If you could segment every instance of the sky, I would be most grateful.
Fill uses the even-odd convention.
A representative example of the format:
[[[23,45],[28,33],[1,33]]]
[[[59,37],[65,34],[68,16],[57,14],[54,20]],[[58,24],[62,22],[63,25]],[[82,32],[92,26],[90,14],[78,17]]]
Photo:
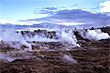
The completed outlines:
[[[20,21],[18,20],[25,20],[20,24],[24,24],[28,22],[30,24],[34,22],[35,23],[49,23],[56,22],[55,24],[73,25],[90,24],[98,24],[109,25],[109,22],[108,22],[110,15],[110,0],[0,0],[0,23],[12,22],[15,23]],[[104,21],[101,23],[98,23],[103,20],[104,20],[108,23],[104,23]],[[87,20],[92,22],[91,23],[87,23],[86,19]],[[97,18],[94,22],[94,19],[96,15]],[[83,19],[81,20],[79,20],[78,17],[81,18]],[[87,15],[91,15],[92,16],[87,16]],[[69,16],[73,16],[74,17],[69,17]],[[71,20],[73,19],[74,21]],[[99,14],[100,13],[102,14]]]

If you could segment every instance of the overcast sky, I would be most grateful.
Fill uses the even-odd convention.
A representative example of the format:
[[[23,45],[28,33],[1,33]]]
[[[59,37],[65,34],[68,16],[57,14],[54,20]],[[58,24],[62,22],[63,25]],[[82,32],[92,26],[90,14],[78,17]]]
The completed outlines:
[[[109,18],[110,20],[110,0],[0,0],[0,23],[9,23],[17,24],[19,22],[21,24],[27,24],[29,25],[33,23],[53,23],[57,24],[72,25],[80,25],[89,26],[86,24],[93,25],[97,25],[97,26],[101,25],[105,26],[106,25],[110,25]],[[23,20],[25,21],[20,21],[18,20]]]

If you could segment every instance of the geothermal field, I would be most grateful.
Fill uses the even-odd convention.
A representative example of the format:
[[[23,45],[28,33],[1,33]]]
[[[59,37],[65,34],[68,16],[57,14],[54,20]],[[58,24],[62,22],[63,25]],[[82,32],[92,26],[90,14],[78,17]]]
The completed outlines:
[[[110,27],[103,27],[101,28],[95,28],[85,29],[67,28],[63,28],[55,29],[57,28],[52,29],[38,28],[33,28],[17,29],[11,28],[4,29],[6,28],[0,28],[0,73],[109,73],[110,71]]]

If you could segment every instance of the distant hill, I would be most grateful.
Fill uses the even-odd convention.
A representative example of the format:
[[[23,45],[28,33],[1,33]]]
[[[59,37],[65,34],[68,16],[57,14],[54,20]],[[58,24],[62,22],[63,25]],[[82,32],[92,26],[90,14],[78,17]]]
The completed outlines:
[[[18,25],[6,24],[0,24],[0,27],[4,27],[9,28],[13,27],[18,28],[28,27],[33,28],[73,28],[75,26],[69,26],[56,24],[48,23],[42,23],[40,24],[27,25]]]

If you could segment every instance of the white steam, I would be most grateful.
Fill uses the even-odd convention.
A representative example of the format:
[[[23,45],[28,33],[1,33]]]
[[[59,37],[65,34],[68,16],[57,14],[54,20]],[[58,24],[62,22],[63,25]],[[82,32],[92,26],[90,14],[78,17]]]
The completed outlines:
[[[79,46],[81,45],[77,44],[77,40],[75,36],[76,35],[74,35],[72,30],[63,30],[60,35],[61,35],[61,37],[63,41],[67,41],[71,44],[76,47],[76,46],[81,47]]]
[[[78,62],[71,57],[73,56],[68,55],[64,55],[63,58],[64,61],[70,63],[76,63]]]
[[[99,29],[95,29],[97,30],[90,30],[84,31],[80,33],[83,38],[86,38],[92,40],[98,40],[110,38],[110,35],[109,37],[108,33],[101,32],[101,30]]]
[[[10,62],[16,59],[29,59],[34,58],[36,57],[27,52],[21,51],[17,51],[19,52],[10,52],[4,53],[0,52],[0,60],[5,60],[6,62]]]
[[[20,49],[21,46],[24,45],[28,47],[28,50],[31,50],[31,46],[23,37],[19,31],[18,33],[13,29],[1,29],[0,32],[1,37],[0,35],[0,41],[5,41],[5,43],[7,43],[12,47]],[[16,42],[20,42],[18,43],[14,43],[13,45],[12,41]],[[11,41],[11,42],[10,43],[10,41]]]
[[[76,47],[77,45],[79,47],[81,45],[77,44],[77,40],[75,36],[72,31],[73,30],[67,30],[69,31],[65,30],[60,30],[60,32],[58,31],[54,31],[58,34],[55,35],[59,37],[58,39],[54,39],[48,38],[46,37],[45,33],[43,33],[41,32],[42,35],[35,34],[33,37],[32,34],[27,32],[26,34],[22,35],[20,31],[16,31],[16,29],[0,29],[0,33],[1,37],[0,35],[0,41],[5,41],[5,43],[7,43],[12,47],[19,49],[21,49],[21,46],[24,46],[22,45],[26,46],[25,49],[31,51],[32,49],[32,45],[30,44],[33,44],[28,42],[28,41],[32,41],[45,42],[58,42],[56,41],[61,42],[65,41],[71,44]],[[30,31],[33,32],[34,34],[34,31]]]
[[[48,37],[43,37],[36,35],[33,37],[25,39],[28,41],[33,41],[46,42],[56,42],[58,40],[47,38]]]

